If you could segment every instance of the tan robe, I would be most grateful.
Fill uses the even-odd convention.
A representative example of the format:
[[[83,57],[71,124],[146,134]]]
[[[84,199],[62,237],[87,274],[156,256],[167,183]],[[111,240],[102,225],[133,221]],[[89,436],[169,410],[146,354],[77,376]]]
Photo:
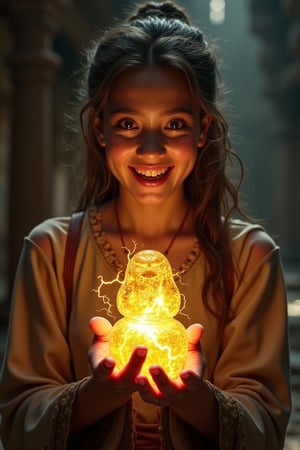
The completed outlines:
[[[53,264],[30,236],[26,237],[16,277],[6,358],[0,385],[1,436],[6,450],[32,450],[95,449],[108,450],[133,448],[132,406],[130,402],[82,433],[67,447],[69,422],[74,399],[80,382],[90,374],[87,354],[93,338],[88,323],[95,314],[107,317],[112,323],[120,317],[115,304],[115,297],[120,283],[103,284],[100,298],[96,292],[102,278],[106,281],[112,281],[121,267],[101,230],[101,214],[91,209],[84,219],[74,272],[74,285],[72,309],[69,328],[66,319],[66,303],[62,272],[69,218],[53,218],[39,225],[32,233],[44,233],[49,236],[53,255]],[[231,304],[232,317],[221,336],[218,330],[218,323],[206,309],[201,299],[204,270],[203,256],[196,246],[184,267],[185,271],[178,286],[187,301],[183,314],[176,317],[186,326],[199,321],[205,328],[202,345],[207,361],[205,377],[211,384],[219,405],[220,436],[219,448],[223,450],[278,450],[282,448],[290,410],[290,403],[286,300],[278,247],[274,244],[273,250],[266,256],[240,280],[235,279],[235,290]],[[190,450],[215,448],[167,408],[161,411],[161,443],[163,449]],[[234,257],[240,274],[245,273],[252,248],[249,238],[251,232],[259,227],[234,220],[231,225]],[[206,406],[199,403],[199,409]]]

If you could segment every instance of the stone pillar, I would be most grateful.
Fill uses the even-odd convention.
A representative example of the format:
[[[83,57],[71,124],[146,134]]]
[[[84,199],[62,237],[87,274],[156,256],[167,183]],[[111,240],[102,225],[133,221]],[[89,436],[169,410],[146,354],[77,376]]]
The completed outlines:
[[[293,58],[291,64],[288,68],[286,72],[287,80],[289,83],[299,87],[300,90],[300,4],[299,0],[283,0],[283,4],[285,8],[286,14],[290,17],[291,23],[288,34],[287,39],[288,50]]]
[[[300,215],[300,209],[298,205],[300,194],[299,176],[300,168],[300,134],[299,107],[300,101],[299,88],[296,84],[291,82],[292,74],[295,76],[295,71],[291,71],[292,66],[292,57],[288,42],[291,38],[292,23],[285,11],[283,1],[293,4],[292,0],[250,0],[252,29],[263,41],[261,64],[266,76],[265,92],[273,106],[272,125],[274,158],[270,162],[270,171],[272,178],[274,196],[270,200],[273,205],[273,211],[271,219],[272,227],[271,231],[275,236],[281,247],[282,256],[288,270],[299,267],[300,261],[300,235],[299,231]],[[293,0],[297,4],[299,10],[299,0]]]
[[[10,66],[13,89],[11,127],[10,178],[10,193],[9,240],[9,277],[12,281],[24,236],[33,226],[51,215],[51,198],[52,156],[53,148],[52,139],[53,133],[52,88],[56,73],[60,63],[60,57],[52,51],[52,40],[69,0],[11,0],[10,7],[10,20],[14,43],[14,49],[9,62]]]
[[[300,209],[299,205],[300,193],[300,112],[299,103],[300,105],[300,5],[299,0],[282,0],[282,12],[288,20],[288,28],[285,41],[288,58],[288,64],[282,69],[283,89],[283,94],[285,97],[284,107],[282,113],[285,123],[285,132],[281,141],[281,147],[278,160],[278,171],[282,168],[285,175],[282,180],[282,187],[283,197],[281,203],[281,228],[285,230],[283,236],[286,247],[289,265],[298,275],[298,285],[300,288],[300,235],[299,231],[300,217]]]
[[[300,402],[300,360],[299,343],[300,317],[296,310],[298,303],[294,301],[300,298],[300,235],[299,231],[300,217],[300,108],[300,5],[299,0],[251,0],[253,30],[263,39],[262,65],[266,74],[266,90],[273,105],[273,140],[274,158],[270,162],[270,171],[274,172],[273,231],[281,247],[281,253],[283,258],[288,297],[291,373],[292,400],[293,408],[287,432],[285,449],[298,448],[300,435],[300,422],[299,418]]]
[[[6,62],[6,56],[11,53],[11,33],[5,22],[0,20],[0,101],[0,212],[1,210],[0,219],[0,328],[1,326],[1,306],[4,299],[6,299],[7,285],[7,222],[8,200],[8,190],[7,186],[8,176],[8,153],[10,134],[10,124],[11,86],[8,68]]]

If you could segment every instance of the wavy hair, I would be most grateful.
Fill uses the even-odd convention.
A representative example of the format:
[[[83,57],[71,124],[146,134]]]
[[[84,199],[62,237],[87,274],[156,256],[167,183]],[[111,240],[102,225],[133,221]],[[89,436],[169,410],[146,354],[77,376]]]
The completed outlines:
[[[80,116],[86,151],[85,177],[86,183],[77,209],[84,209],[93,204],[100,205],[116,197],[118,193],[118,183],[108,168],[104,151],[100,151],[94,132],[91,111],[100,116],[115,79],[120,73],[129,69],[155,65],[176,68],[184,73],[194,96],[197,97],[203,113],[208,113],[213,119],[208,132],[206,145],[199,151],[194,169],[185,181],[184,188],[186,196],[192,204],[198,240],[207,262],[205,282],[203,289],[203,299],[209,311],[224,325],[226,319],[233,290],[233,263],[230,245],[230,232],[229,221],[235,211],[245,216],[238,205],[238,191],[243,175],[243,167],[241,161],[231,148],[227,123],[218,106],[218,100],[222,85],[213,50],[206,41],[202,32],[196,27],[192,26],[185,12],[172,2],[150,2],[137,8],[126,21],[104,32],[100,38],[95,40],[87,53],[87,70],[81,86],[81,93],[88,99],[82,108]],[[239,165],[239,175],[237,183],[233,182],[227,171],[234,159]]]

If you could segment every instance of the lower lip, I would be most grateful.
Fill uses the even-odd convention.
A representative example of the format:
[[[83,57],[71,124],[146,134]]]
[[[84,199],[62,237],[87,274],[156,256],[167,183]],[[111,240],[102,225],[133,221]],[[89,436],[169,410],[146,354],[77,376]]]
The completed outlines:
[[[169,176],[171,172],[172,168],[169,168],[165,174],[162,177],[150,179],[151,178],[146,178],[138,174],[135,170],[131,168],[131,170],[134,176],[138,183],[144,186],[151,187],[155,187],[160,186],[165,183]]]

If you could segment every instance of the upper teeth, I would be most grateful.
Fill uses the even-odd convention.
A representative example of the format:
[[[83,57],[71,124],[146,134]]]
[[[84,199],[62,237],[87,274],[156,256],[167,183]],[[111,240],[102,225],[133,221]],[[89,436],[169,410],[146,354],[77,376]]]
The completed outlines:
[[[155,170],[151,169],[144,170],[140,169],[136,169],[137,173],[141,175],[143,175],[149,177],[155,177],[163,174],[166,173],[167,169],[159,169]]]

